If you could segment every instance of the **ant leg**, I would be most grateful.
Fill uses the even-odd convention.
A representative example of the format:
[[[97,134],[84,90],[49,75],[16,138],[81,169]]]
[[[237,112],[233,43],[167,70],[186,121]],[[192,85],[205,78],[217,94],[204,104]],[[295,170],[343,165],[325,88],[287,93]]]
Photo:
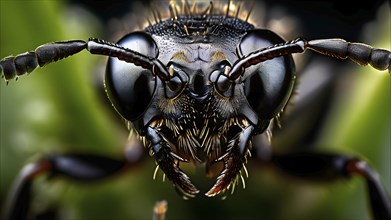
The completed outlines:
[[[287,173],[295,176],[313,181],[324,181],[322,182],[332,181],[345,178],[349,178],[352,175],[359,175],[365,179],[367,185],[372,212],[374,219],[391,219],[391,201],[380,181],[380,180],[377,174],[365,161],[349,156],[334,154],[325,154],[313,152],[294,153],[285,155],[273,155],[269,161],[278,168]]]
[[[127,154],[126,158],[119,160],[108,158],[103,156],[82,154],[73,154],[53,155],[45,157],[35,163],[29,164],[22,169],[8,198],[5,216],[5,219],[27,219],[29,214],[31,195],[31,186],[36,177],[47,174],[49,178],[58,177],[65,177],[73,180],[87,182],[100,180],[134,167],[139,164],[144,157],[144,154],[140,152],[136,152],[132,150],[131,155]]]

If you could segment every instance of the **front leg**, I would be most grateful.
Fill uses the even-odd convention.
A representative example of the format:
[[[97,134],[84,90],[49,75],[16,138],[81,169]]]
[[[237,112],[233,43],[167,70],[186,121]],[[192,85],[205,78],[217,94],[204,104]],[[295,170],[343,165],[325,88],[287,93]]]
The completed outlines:
[[[191,182],[189,178],[179,167],[179,162],[181,159],[176,156],[172,151],[168,143],[158,132],[158,128],[148,127],[146,136],[151,143],[151,148],[154,153],[155,159],[159,167],[173,184],[176,190],[182,195],[186,198],[191,197],[196,197],[194,196],[200,192]]]
[[[130,168],[134,167],[140,162],[143,157],[140,153],[136,160],[134,157],[132,161],[124,160],[118,160],[96,155],[78,154],[66,154],[62,155],[54,155],[43,158],[37,162],[26,165],[20,173],[8,198],[5,215],[5,219],[20,220],[26,219],[30,211],[30,204],[32,196],[31,189],[33,182],[37,177],[47,173],[49,178],[58,177],[65,177],[73,180],[85,182],[97,181],[108,177]]]
[[[284,155],[273,155],[272,159],[269,162],[276,166],[281,170],[291,175],[313,181],[319,181],[326,182],[349,178],[353,175],[358,175],[364,178],[367,184],[368,193],[373,216],[374,219],[378,220],[391,219],[391,201],[377,174],[365,161],[349,156],[334,154],[324,154],[312,152],[307,152],[305,153],[295,153]]]

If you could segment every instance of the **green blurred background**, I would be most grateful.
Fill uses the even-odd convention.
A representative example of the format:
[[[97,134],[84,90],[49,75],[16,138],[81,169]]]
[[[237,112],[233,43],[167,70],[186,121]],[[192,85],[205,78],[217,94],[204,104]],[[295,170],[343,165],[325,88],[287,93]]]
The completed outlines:
[[[45,182],[43,178],[38,179],[34,187],[37,192],[32,206],[38,210],[55,206],[59,209],[62,219],[150,219],[155,202],[164,199],[168,201],[167,219],[351,219],[368,219],[368,214],[364,181],[359,178],[354,178],[350,181],[342,181],[331,184],[314,184],[298,181],[292,181],[279,174],[258,169],[253,161],[249,162],[248,168],[250,175],[246,182],[246,189],[237,188],[234,194],[225,200],[201,196],[187,201],[178,196],[168,181],[162,183],[160,174],[156,181],[151,179],[156,164],[151,159],[132,173],[91,184],[82,184],[61,179]],[[75,56],[35,71],[32,75],[21,77],[17,82],[11,81],[7,87],[5,82],[0,82],[0,145],[0,202],[2,207],[14,179],[24,164],[31,162],[43,155],[54,152],[90,152],[111,157],[120,157],[127,135],[126,129],[120,118],[109,108],[101,89],[96,84],[100,64],[104,64],[105,59],[83,52]],[[349,90],[338,100],[340,104],[332,110],[334,116],[326,124],[327,129],[316,145],[321,146],[327,150],[358,155],[370,162],[379,173],[387,191],[391,193],[390,154],[391,146],[390,141],[391,127],[390,108],[391,102],[390,77],[387,72],[374,71],[369,67],[358,67],[351,65],[354,69],[349,70],[356,73],[354,78],[349,79]],[[31,50],[44,43],[55,41],[73,39],[87,39],[92,36],[103,38],[107,36],[105,24],[86,9],[71,8],[67,1],[0,1],[0,57]],[[390,48],[390,19],[389,5],[383,5],[382,12],[373,22],[370,37],[363,35],[354,40],[362,40],[377,47]],[[189,174],[204,192],[212,185],[213,181],[203,177],[203,169]],[[330,37],[338,36],[338,33],[332,33]]]

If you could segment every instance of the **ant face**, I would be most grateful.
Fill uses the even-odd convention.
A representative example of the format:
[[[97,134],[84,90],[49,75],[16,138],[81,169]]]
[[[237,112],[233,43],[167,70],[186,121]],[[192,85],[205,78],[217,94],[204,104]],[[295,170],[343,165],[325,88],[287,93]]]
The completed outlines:
[[[55,151],[58,155],[67,152],[79,152],[103,155],[117,155],[122,145],[126,142],[128,132],[124,128],[120,117],[115,114],[107,114],[111,109],[110,103],[108,108],[98,100],[102,97],[106,98],[101,89],[99,93],[91,86],[91,74],[100,60],[84,52],[73,57],[37,70],[31,76],[23,77],[16,82],[10,82],[8,86],[1,84],[1,94],[2,152],[21,150],[23,157],[30,158],[31,154],[37,158]],[[345,107],[336,107],[347,109],[343,112],[336,113],[335,120],[324,116],[316,116],[323,119],[314,124],[329,127],[330,131],[324,136],[313,136],[319,143],[310,142],[311,146],[318,145],[334,147],[349,152],[354,151],[368,159],[371,165],[380,170],[380,176],[389,173],[387,169],[381,169],[382,165],[391,159],[377,159],[375,154],[380,154],[387,158],[387,152],[382,154],[385,145],[389,146],[389,126],[384,123],[389,117],[389,108],[383,103],[389,103],[389,75],[375,70],[372,74],[371,68],[361,67],[365,73],[356,75],[348,81],[360,81],[363,76],[364,86],[343,102]],[[185,210],[188,206],[174,193],[166,193],[172,191],[170,184],[151,181],[150,175],[154,168],[154,161],[149,161],[148,165],[142,166],[142,170],[123,178],[115,179],[112,188],[110,180],[101,187],[111,188],[103,195],[115,195],[114,201],[105,200],[111,204],[134,204],[137,198],[150,198],[150,208],[156,200],[162,198],[169,199],[169,207],[179,207],[179,210]],[[328,94],[332,94],[330,87],[316,87],[320,90],[303,87],[305,75],[298,72],[297,87],[293,90],[298,92],[297,97],[307,93],[295,89],[306,88],[312,96],[304,96],[311,104],[307,105],[303,102],[291,100],[291,105],[302,106],[309,111],[296,110],[302,115],[297,117],[300,121],[299,126],[295,124],[293,118],[281,118],[282,130],[277,129],[274,125],[273,148],[278,149],[282,146],[303,144],[298,139],[305,137],[319,128],[304,118],[310,119],[308,112],[325,112],[321,110],[323,106],[321,100],[326,100],[325,92],[314,91],[329,91]],[[63,29],[67,36],[58,36],[59,31],[48,32],[44,34],[35,32],[33,28],[29,29],[20,28],[14,32],[12,28],[7,28],[7,32],[1,32],[2,39],[6,39],[0,48],[10,48],[2,51],[0,57],[33,48],[41,44],[55,40],[70,39],[88,39],[92,33],[74,36],[63,24],[63,19],[48,19],[39,14],[27,17],[37,19],[35,23],[44,25],[46,30],[52,30]],[[275,200],[279,193],[286,196],[301,189],[300,182],[292,187],[287,180],[272,196],[268,196],[264,189],[274,190],[274,186],[270,186],[267,182],[280,182],[281,179],[273,180],[268,180],[269,172],[251,164],[250,178],[246,180],[246,190],[236,190],[235,198],[229,197],[226,202],[252,216],[261,201],[265,208],[270,202]],[[81,207],[97,206],[100,187],[89,194],[84,189],[68,195],[61,189],[59,193]],[[312,68],[322,66],[311,73],[325,71],[323,76],[333,72],[334,68],[338,69],[349,64],[338,60],[337,67],[330,67],[328,62],[336,64],[332,58],[326,58],[325,61],[316,63],[320,55],[311,52],[306,55],[311,56],[315,64],[310,63],[305,67]],[[19,169],[24,163],[22,159],[17,160],[7,156],[7,159],[1,161],[8,172],[8,168],[16,162]],[[213,182],[200,178],[195,178],[195,181],[202,191],[207,190]],[[254,94],[255,88],[249,81],[243,81],[244,88],[251,88],[249,94]],[[223,97],[227,90],[217,88],[226,88],[222,78],[220,86],[215,86]],[[273,211],[264,209],[261,216],[273,216],[273,212],[278,213],[278,208]],[[244,129],[243,124],[230,129],[227,133],[235,133]],[[231,212],[225,207],[219,213],[227,214],[234,217],[240,212]],[[202,201],[217,210],[216,200]],[[68,183],[54,183],[50,193],[57,194],[56,186]],[[39,12],[44,8],[53,6],[44,4],[35,6]],[[345,186],[337,185],[335,191],[346,191]],[[162,95],[166,96],[165,84],[161,81]],[[2,13],[2,26],[7,21],[4,16],[11,15],[7,13]],[[254,98],[250,103],[251,108],[257,104],[258,99]],[[45,183],[37,188],[46,189],[52,185]],[[155,128],[167,129],[159,126],[162,121],[155,121]],[[23,24],[26,20],[15,20],[20,22],[19,27],[30,27]],[[196,78],[195,82],[206,82],[210,79]],[[192,169],[183,168],[193,179]],[[127,193],[119,193],[115,190],[123,187]],[[22,39],[16,40],[20,36],[29,36],[31,40]],[[143,206],[136,213],[149,213],[149,210],[142,210]],[[79,197],[80,191],[84,194],[83,198],[89,198],[87,202]],[[146,125],[138,123],[134,128],[136,130]],[[340,75],[333,79],[339,82],[344,78]],[[130,121],[145,112],[140,110]],[[109,216],[124,216],[114,211]],[[379,76],[378,82],[371,87],[369,81],[376,81]],[[74,209],[65,200],[66,209]],[[306,84],[311,86],[315,80],[310,79]],[[336,95],[341,98],[345,92],[337,92]],[[364,201],[365,192],[356,193],[364,196],[359,201]],[[259,151],[252,154],[252,158],[257,158]],[[189,200],[189,204],[196,206],[196,201]],[[204,89],[192,89],[201,94]],[[88,213],[88,208],[86,208],[78,213]],[[344,84],[343,88],[351,87],[351,83]],[[238,194],[243,194],[243,200],[237,198]],[[271,202],[279,206],[283,201]],[[212,167],[217,169],[214,174],[219,174],[219,167]],[[387,188],[387,180],[387,175],[383,183]],[[7,5],[6,9],[11,11],[13,7]],[[306,73],[308,69],[299,67],[302,71]],[[8,183],[16,176],[8,177]],[[239,203],[248,204],[244,207],[239,206]],[[260,118],[258,114],[254,113],[254,118]],[[333,196],[330,200],[341,200]],[[235,61],[231,61],[230,68],[234,65]],[[175,88],[171,94],[177,95]],[[364,100],[369,102],[363,107]],[[106,206],[111,210],[117,209],[112,207]],[[361,111],[366,116],[358,115]],[[150,107],[149,102],[143,106]],[[156,175],[160,178],[162,171]],[[223,75],[219,74],[215,81]],[[358,147],[352,150],[350,146]],[[342,198],[341,201],[351,200]],[[333,35],[327,35],[333,37],[341,37]],[[367,98],[367,94],[374,94]],[[14,168],[14,175],[18,169]],[[17,33],[24,30],[26,33]],[[153,111],[153,116],[158,111]],[[18,11],[17,6],[13,10]],[[14,22],[11,26],[18,24]],[[232,134],[231,139],[236,135]],[[37,38],[32,37],[37,34]],[[250,124],[255,122],[250,120]],[[130,187],[130,183],[135,185]]]

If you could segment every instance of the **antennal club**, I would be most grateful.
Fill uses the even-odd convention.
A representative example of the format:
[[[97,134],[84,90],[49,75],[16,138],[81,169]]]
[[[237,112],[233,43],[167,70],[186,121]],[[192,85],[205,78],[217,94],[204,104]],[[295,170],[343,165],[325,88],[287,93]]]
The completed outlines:
[[[324,55],[341,59],[350,59],[356,63],[361,65],[365,65],[369,64],[373,67],[379,70],[384,70],[388,69],[388,72],[391,73],[391,52],[387,50],[383,49],[374,48],[368,45],[360,43],[351,43],[341,39],[321,39],[308,41],[302,38],[282,44],[274,45],[270,47],[260,49],[260,50],[250,53],[236,61],[228,75],[229,79],[234,80],[243,75],[245,69],[249,67],[273,58],[287,55],[295,53],[303,53],[307,48]]]
[[[6,81],[31,72],[38,67],[42,67],[48,64],[76,54],[85,49],[86,49],[92,54],[103,55],[105,56],[116,57],[120,60],[151,70],[158,77],[163,80],[169,80],[170,76],[164,64],[156,58],[147,56],[140,53],[109,42],[93,38],[90,38],[87,43],[81,40],[66,41],[60,42],[55,42],[42,45],[36,48],[35,51],[31,51],[14,56],[10,56],[0,60],[1,75]]]

